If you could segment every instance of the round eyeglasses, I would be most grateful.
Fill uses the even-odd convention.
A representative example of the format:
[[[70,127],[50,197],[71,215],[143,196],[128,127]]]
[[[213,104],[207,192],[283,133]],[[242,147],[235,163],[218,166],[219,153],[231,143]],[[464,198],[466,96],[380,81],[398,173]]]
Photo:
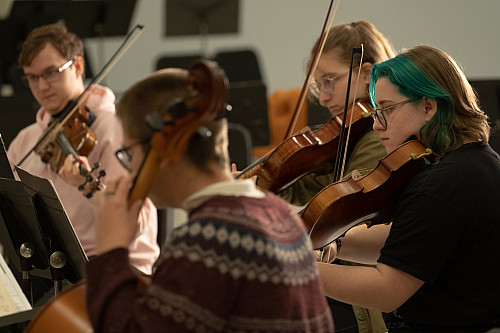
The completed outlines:
[[[319,82],[317,81],[312,81],[309,85],[309,90],[312,96],[319,99],[321,92],[332,94],[334,89],[335,81],[348,74],[349,72],[348,70],[347,72],[334,76],[327,74],[320,78]],[[352,69],[355,70],[360,67],[356,67]]]
[[[133,171],[131,166],[132,164],[133,153],[132,149],[134,146],[141,145],[148,145],[147,149],[145,149],[146,155],[149,150],[150,144],[149,146],[150,140],[149,138],[148,138],[135,143],[128,146],[115,151],[115,155],[118,160],[122,166],[130,172],[132,172]]]
[[[62,72],[68,68],[73,64],[73,60],[69,60],[59,68],[50,69],[39,75],[31,74],[27,74],[22,77],[23,81],[30,87],[37,87],[39,83],[39,79],[42,78],[44,79],[46,83],[53,83],[59,80]]]
[[[371,113],[373,120],[377,119],[383,127],[387,127],[387,120],[385,114],[390,111],[392,111],[395,107],[414,101],[419,99],[416,98],[414,99],[410,99],[400,102],[381,108],[376,108],[374,109],[376,110]]]

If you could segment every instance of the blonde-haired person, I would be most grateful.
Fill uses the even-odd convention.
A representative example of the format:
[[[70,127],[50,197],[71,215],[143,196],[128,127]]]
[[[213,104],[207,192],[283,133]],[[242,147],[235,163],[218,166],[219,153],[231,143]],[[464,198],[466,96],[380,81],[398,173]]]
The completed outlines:
[[[357,75],[360,59],[360,53],[355,54],[353,61],[354,70],[352,74],[349,106],[352,106],[353,98],[360,102],[366,102],[367,111],[371,111],[369,100],[368,87],[372,65],[377,62],[381,62],[394,57],[395,53],[393,46],[385,36],[371,23],[367,21],[359,21],[335,26],[330,30],[313,76],[314,80],[309,89],[308,97],[329,109],[332,117],[337,116],[344,111],[345,100],[348,84],[348,78],[353,48],[358,48],[363,44],[364,52],[360,78],[357,83]],[[347,304],[330,299],[328,299],[337,329],[343,332],[382,333],[386,331],[381,313],[377,311]],[[386,151],[380,140],[378,133],[372,130],[372,123],[368,123],[361,137],[356,141],[351,138],[349,142],[348,154],[344,174],[348,176],[355,170],[363,173],[377,166],[379,160],[386,155]],[[301,206],[307,203],[320,191],[335,181],[333,168],[327,172],[310,174],[302,178],[279,194],[283,198],[293,204]],[[370,229],[371,234],[387,234],[388,226],[377,226]],[[311,59],[319,41],[319,39],[312,48]],[[325,250],[324,260],[331,261],[335,258],[328,259],[328,254]],[[353,95],[357,84],[357,96]],[[352,264],[343,260],[342,264]],[[364,225],[360,229],[367,229]],[[332,160],[331,166],[335,165]]]
[[[376,109],[374,126],[389,154],[410,138],[416,138],[433,151],[437,160],[429,164],[418,174],[412,178],[401,195],[388,238],[379,243],[380,249],[363,253],[355,245],[355,235],[347,234],[340,253],[355,255],[376,263],[376,267],[355,267],[318,263],[322,282],[327,295],[337,300],[383,311],[386,324],[390,332],[485,332],[500,325],[500,286],[496,278],[500,275],[500,252],[496,249],[500,238],[500,218],[497,211],[500,194],[500,157],[488,144],[490,132],[487,116],[480,108],[475,94],[458,64],[446,53],[431,46],[416,46],[389,60],[373,66],[370,81],[370,95]]]
[[[353,65],[355,69],[352,75],[349,105],[352,106],[353,98],[361,102],[369,102],[368,87],[372,63],[384,61],[393,57],[395,53],[393,46],[388,40],[372,23],[365,21],[359,21],[336,26],[330,29],[310,85],[308,94],[309,98],[318,103],[329,110],[332,117],[337,116],[344,111],[345,100],[348,84],[348,76],[353,48],[359,48],[363,43],[364,53],[359,82],[357,82],[357,75],[360,59],[360,54],[355,54]],[[377,134],[371,130],[371,126],[367,126],[365,134],[356,142],[350,140],[349,153],[344,174],[347,175],[354,170],[373,168],[377,165],[379,159],[385,156],[386,152]],[[325,187],[335,181],[333,177],[333,170],[325,174],[311,174],[294,183],[291,187],[280,193],[281,197],[293,204],[303,205],[310,201],[313,196]],[[312,48],[311,59],[319,41],[319,39]],[[358,85],[356,97],[353,95],[357,83]]]

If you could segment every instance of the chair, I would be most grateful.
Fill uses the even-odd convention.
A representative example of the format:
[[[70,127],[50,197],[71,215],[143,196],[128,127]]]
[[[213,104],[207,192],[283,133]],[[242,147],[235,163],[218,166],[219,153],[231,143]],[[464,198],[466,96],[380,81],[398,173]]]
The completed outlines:
[[[490,146],[498,153],[500,153],[500,80],[496,79],[490,80],[478,80],[470,79],[469,82],[475,90],[478,95],[481,107],[488,116],[491,124],[491,135],[489,141]]]
[[[267,90],[265,85],[260,81],[247,81],[243,82],[234,82],[229,85],[229,94],[228,101],[233,110],[227,113],[228,122],[239,124],[244,126],[250,133],[252,145],[266,145],[270,143],[269,132],[267,97]]]
[[[156,63],[156,69],[171,68],[179,68],[188,69],[191,64],[192,63],[202,58],[202,56],[198,54],[189,54],[185,55],[179,55],[163,56],[159,58]]]
[[[230,163],[235,163],[240,171],[247,166],[252,162],[252,142],[250,132],[242,125],[234,123],[228,123],[228,139],[229,143],[228,152],[229,150]]]
[[[245,81],[262,81],[262,78],[259,63],[257,56],[253,50],[247,49],[243,50],[231,50],[215,52],[214,59],[220,67],[224,69],[230,82]]]

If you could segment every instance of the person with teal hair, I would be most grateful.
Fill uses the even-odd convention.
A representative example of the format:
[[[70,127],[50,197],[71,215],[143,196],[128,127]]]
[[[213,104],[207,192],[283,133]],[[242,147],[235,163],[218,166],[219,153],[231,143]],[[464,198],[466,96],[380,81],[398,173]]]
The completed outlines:
[[[440,155],[458,148],[465,140],[476,139],[487,144],[490,131],[486,115],[480,110],[472,88],[468,83],[462,71],[455,71],[456,80],[448,83],[443,76],[439,76],[441,82],[436,82],[405,55],[400,55],[386,62],[374,65],[369,87],[371,100],[375,105],[375,84],[379,78],[385,77],[398,88],[400,93],[416,104],[425,96],[435,101],[437,105],[437,111],[435,116],[421,127],[419,133],[425,145],[433,149],[434,153]],[[447,59],[450,67],[458,69],[452,59]],[[436,68],[430,61],[427,65],[429,71]],[[381,117],[384,122],[384,111],[378,111],[376,115]],[[440,61],[436,57],[436,67]],[[423,51],[429,49],[422,46]],[[387,109],[385,113],[391,112]],[[455,111],[459,114],[454,115]]]
[[[355,248],[359,233],[348,232],[342,239],[342,257],[364,257],[366,261],[373,260],[374,267],[357,266],[353,267],[321,263],[317,263],[326,295],[337,300],[383,311],[388,332],[485,332],[494,327],[500,327],[500,285],[497,280],[500,275],[500,252],[497,248],[500,238],[500,216],[497,209],[500,196],[500,157],[489,145],[490,128],[486,114],[481,110],[477,96],[458,64],[445,52],[430,46],[416,46],[389,60],[372,66],[369,88],[370,98],[375,108],[373,129],[378,132],[389,155],[410,139],[416,139],[433,152],[434,160],[428,159],[425,168],[409,181],[400,196],[387,239],[372,239],[372,247]]]

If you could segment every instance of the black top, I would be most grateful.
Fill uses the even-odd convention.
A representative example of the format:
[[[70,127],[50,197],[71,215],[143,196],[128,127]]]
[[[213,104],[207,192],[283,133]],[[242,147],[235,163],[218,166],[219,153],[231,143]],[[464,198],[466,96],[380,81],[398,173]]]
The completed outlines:
[[[490,147],[472,143],[447,154],[436,163],[428,167],[412,179],[402,194],[389,236],[379,258],[379,262],[399,269],[425,282],[423,286],[405,303],[393,313],[384,316],[388,328],[399,328],[389,331],[484,332],[490,328],[500,327],[500,157]]]

